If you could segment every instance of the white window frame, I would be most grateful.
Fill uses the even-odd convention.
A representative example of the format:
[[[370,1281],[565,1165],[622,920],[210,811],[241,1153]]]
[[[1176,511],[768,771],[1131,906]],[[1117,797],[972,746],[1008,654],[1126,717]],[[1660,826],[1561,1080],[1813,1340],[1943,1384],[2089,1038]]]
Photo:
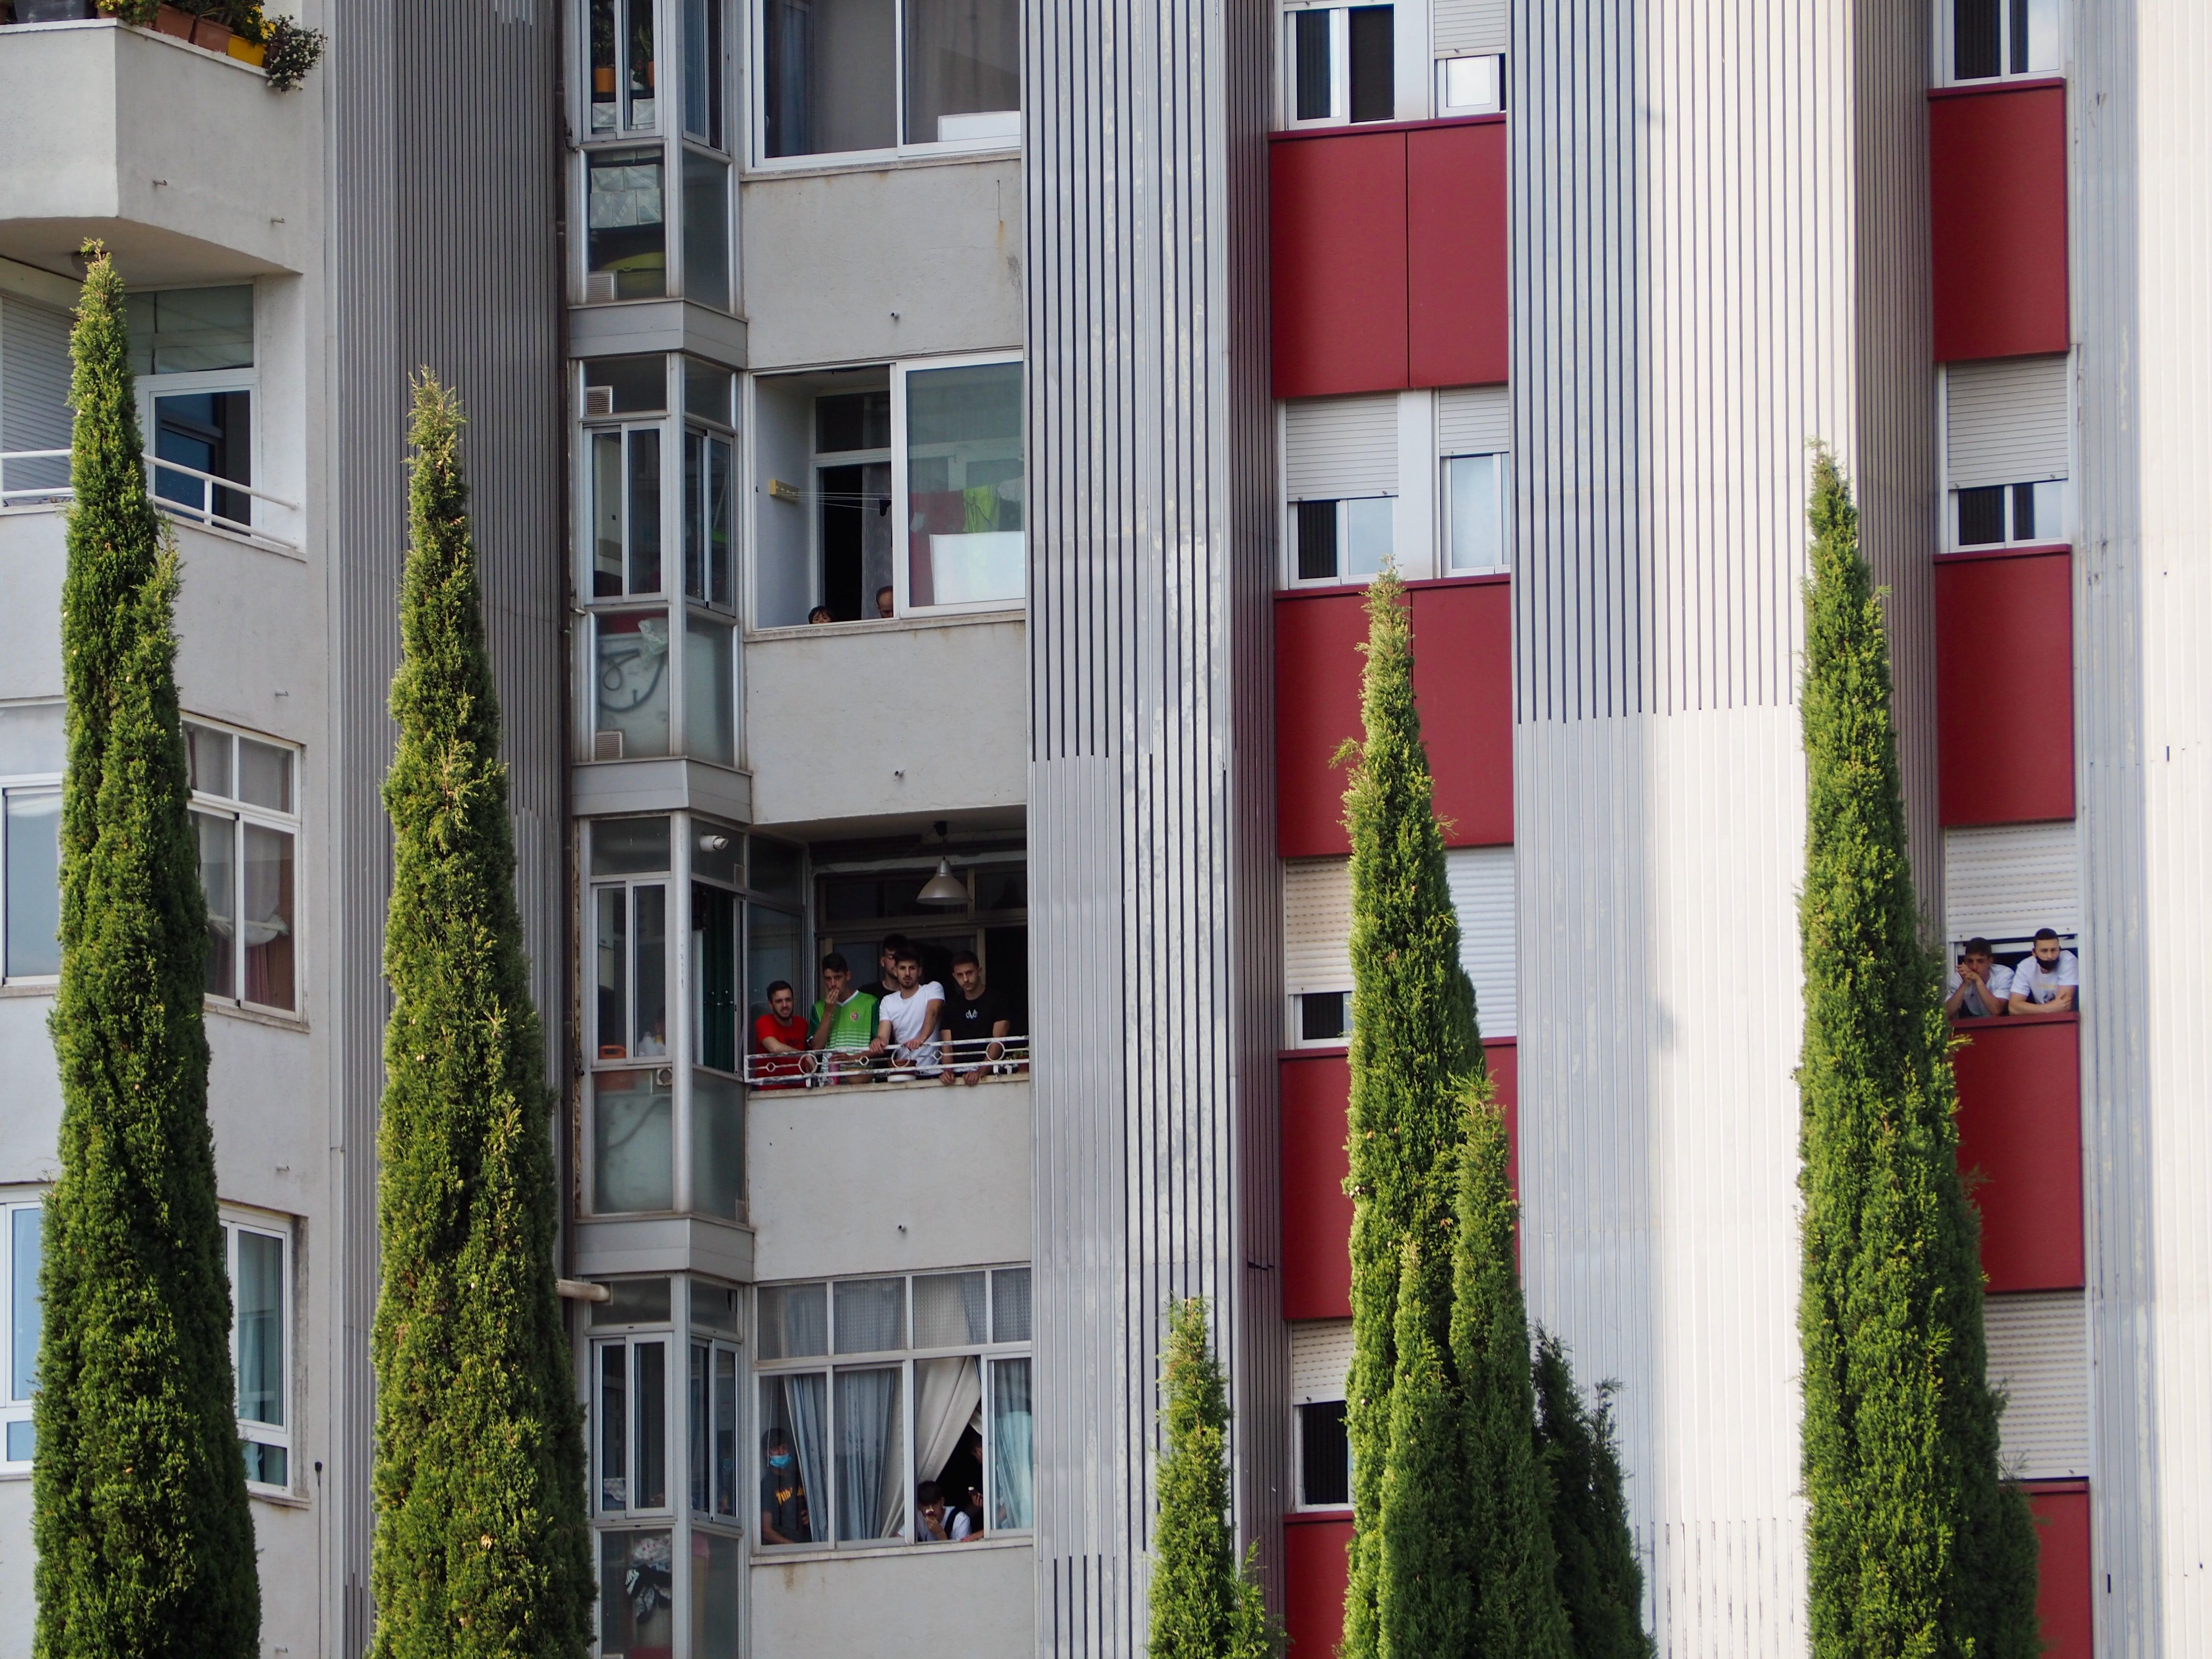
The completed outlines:
[[[1344,1504],[1316,1504],[1309,1501],[1306,1495],[1304,1460],[1305,1453],[1303,1413],[1311,1407],[1330,1404],[1348,1405],[1345,1401],[1313,1400],[1295,1401],[1291,1407],[1291,1436],[1293,1463],[1291,1512],[1334,1514],[1349,1507],[1349,1456],[1347,1456],[1347,1502]]]
[[[287,1478],[282,1484],[247,1480],[248,1492],[290,1497],[301,1480],[296,1455],[296,1390],[293,1388],[297,1317],[296,1254],[293,1226],[288,1220],[263,1212],[225,1206],[220,1211],[228,1282],[233,1289],[229,1339],[234,1389],[242,1388],[241,1337],[235,1290],[238,1280],[239,1241],[244,1233],[276,1240],[280,1243],[282,1282],[279,1298],[282,1322],[278,1372],[282,1423],[276,1425],[236,1415],[239,1439],[282,1449],[285,1457]]]
[[[1285,562],[1284,586],[1288,589],[1309,590],[1367,586],[1380,572],[1347,573],[1343,567],[1349,562],[1351,511],[1355,503],[1375,501],[1388,502],[1392,544],[1389,557],[1406,580],[1422,580],[1432,574],[1426,568],[1407,568],[1398,545],[1400,494],[1364,494],[1287,500],[1284,506],[1283,545]],[[1298,510],[1301,506],[1328,501],[1335,507],[1338,572],[1325,577],[1304,577],[1299,573]]]
[[[2045,58],[2045,67],[2012,70],[2013,0],[1996,0],[1999,19],[1999,60],[2001,66],[1999,75],[1962,79],[1956,75],[1956,0],[1937,0],[1935,19],[1936,64],[1934,84],[1948,87],[1994,87],[2003,82],[2050,79],[2067,74],[2068,0],[2030,0],[2031,9],[2039,4],[2048,5],[2051,32],[2057,44]],[[2036,35],[2032,27],[2030,46],[2034,51]]]
[[[1506,105],[1506,54],[1496,52],[1460,52],[1440,54],[1433,59],[1433,105],[1438,118],[1457,118],[1503,112]],[[1492,63],[1492,91],[1489,100],[1455,104],[1447,100],[1450,66],[1471,61]]]
[[[1936,418],[1938,484],[1942,518],[1936,546],[1941,553],[1984,554],[2018,548],[2072,546],[2075,532],[2075,501],[2072,481],[2080,465],[2079,386],[2071,354],[2067,361],[2067,471],[2063,477],[2011,480],[2001,486],[2007,490],[2005,507],[2008,538],[2001,542],[1962,544],[1960,533],[1960,488],[1954,482],[1952,467],[1949,366],[1937,375]],[[2013,513],[2010,489],[2021,483],[2059,485],[2059,531],[2018,540],[2010,537]]]
[[[892,523],[894,538],[892,567],[895,619],[1026,612],[1026,568],[1022,597],[1013,599],[999,599],[915,608],[910,602],[908,567],[912,545],[903,527],[911,524],[908,381],[913,374],[953,368],[1013,365],[1028,373],[1025,358],[1020,351],[991,351],[895,361],[890,364]],[[1033,521],[1030,463],[1024,429],[1021,438],[1024,536]]]
[[[658,1323],[592,1328],[586,1338],[590,1444],[589,1450],[591,1513],[595,1522],[609,1529],[629,1530],[636,1521],[670,1524],[688,1509],[687,1437],[678,1431],[684,1428],[684,1369],[689,1358],[689,1339],[669,1321]],[[638,1348],[657,1343],[664,1347],[661,1457],[667,1502],[642,1507],[632,1501],[638,1450]],[[622,1508],[607,1506],[601,1390],[603,1355],[616,1349],[623,1353],[625,1410],[629,1415],[623,1446],[625,1497]]]
[[[757,1409],[761,1382],[784,1376],[811,1375],[824,1376],[824,1448],[832,1467],[825,1472],[829,1499],[811,1512],[815,1530],[828,1536],[805,1544],[782,1546],[752,1545],[755,1561],[825,1553],[851,1554],[886,1550],[941,1550],[944,1546],[916,1539],[915,1366],[931,1359],[975,1358],[978,1361],[981,1407],[984,1417],[984,1542],[994,1538],[1029,1539],[1035,1529],[994,1526],[999,1498],[997,1458],[990,1432],[994,1364],[1004,1361],[1029,1362],[1033,1414],[1038,1379],[1034,1361],[1034,1267],[1028,1262],[1001,1262],[947,1267],[917,1272],[854,1274],[774,1283],[756,1287],[755,1330],[759,1330],[758,1292],[823,1285],[827,1305],[823,1354],[767,1360],[760,1358],[757,1339],[748,1386]],[[905,1532],[900,1538],[838,1540],[835,1504],[836,1373],[896,1369],[901,1373],[901,1449],[905,1482]],[[943,1347],[914,1347],[914,1280],[978,1271],[988,1274],[983,1305],[996,1338],[995,1274],[1010,1269],[1031,1273],[1031,1337],[1011,1341],[970,1342]],[[836,1353],[836,1285],[887,1279],[904,1280],[904,1347],[869,1352]],[[763,1474],[758,1432],[751,1439],[744,1491],[757,1493]]]
[[[1510,451],[1490,451],[1440,454],[1437,462],[1438,517],[1435,538],[1438,575],[1449,578],[1492,575],[1510,573],[1511,568]],[[1486,566],[1462,568],[1453,562],[1452,532],[1451,464],[1458,459],[1494,459],[1497,476],[1497,540],[1498,556],[1497,562]]]
[[[248,524],[256,532],[264,528],[255,521],[256,492],[268,489],[264,464],[264,404],[260,392],[258,362],[254,365],[236,368],[147,374],[137,380],[137,411],[148,456],[158,455],[160,440],[155,415],[156,400],[171,397],[224,392],[245,392],[248,398],[248,479],[246,483],[216,486],[215,495],[226,489],[246,499]],[[158,493],[164,465],[149,461],[148,487],[157,507],[173,507],[209,533],[237,535],[241,532],[223,524],[198,521],[196,509],[165,501]],[[199,481],[179,474],[185,483],[197,484]],[[258,330],[255,347],[258,360],[259,347]]]
[[[1015,132],[969,139],[911,142],[906,140],[906,0],[891,0],[893,34],[893,121],[897,140],[893,145],[865,150],[828,150],[798,155],[770,157],[766,148],[766,31],[763,0],[745,0],[747,46],[750,63],[763,70],[745,77],[749,155],[745,169],[748,173],[875,167],[890,161],[945,155],[996,156],[1018,154],[1022,143],[1018,118]],[[1012,113],[1021,118],[1024,110],[1009,112],[979,112],[975,113]]]
[[[1403,30],[1419,22],[1424,57],[1426,53],[1427,22],[1412,7],[1395,0],[1286,0],[1279,9],[1276,39],[1279,71],[1276,77],[1277,129],[1284,131],[1385,125],[1401,118],[1399,61],[1404,52]],[[1380,120],[1354,123],[1351,117],[1352,76],[1349,13],[1351,9],[1384,7],[1393,10],[1392,114]],[[1296,17],[1316,10],[1329,14],[1330,91],[1328,113],[1324,117],[1297,119]]]
[[[63,774],[57,772],[11,775],[0,779],[0,859],[4,859],[8,823],[5,808],[7,798],[16,795],[58,795],[63,783]],[[58,975],[7,975],[6,951],[8,888],[4,863],[0,863],[0,983],[14,986],[50,987],[58,983]]]
[[[695,1320],[682,1341],[683,1385],[686,1396],[683,1425],[684,1504],[693,1524],[742,1534],[757,1486],[749,1486],[746,1477],[750,1462],[744,1451],[747,1436],[746,1396],[750,1381],[742,1346],[733,1335],[702,1329]],[[726,1516],[714,1511],[715,1471],[712,1439],[714,1412],[720,1370],[718,1360],[732,1360],[732,1413],[737,1440],[735,1465],[732,1472],[736,1512]],[[696,1420],[697,1402],[690,1398],[690,1364],[702,1352],[708,1358],[706,1422],[702,1428]],[[694,1455],[703,1446],[706,1460],[706,1506],[696,1504],[694,1483],[698,1477]]]
[[[238,903],[243,904],[246,872],[244,833],[249,824],[289,836],[292,844],[293,1006],[252,1002],[245,998],[245,943],[241,933],[234,936],[232,994],[205,992],[206,1002],[218,1007],[247,1009],[283,1019],[304,1022],[307,960],[305,932],[307,888],[302,822],[304,752],[300,745],[186,711],[182,717],[186,723],[231,737],[231,778],[235,789],[239,775],[239,738],[283,750],[289,757],[293,811],[289,813],[246,802],[240,796],[218,796],[194,787],[188,799],[194,814],[233,820],[233,874]]]
[[[16,1218],[21,1212],[41,1211],[45,1195],[41,1190],[0,1197],[0,1267],[6,1268],[9,1309],[9,1331],[0,1344],[7,1351],[0,1356],[6,1364],[0,1372],[0,1474],[27,1475],[32,1467],[30,1460],[8,1457],[7,1436],[13,1433],[13,1425],[30,1423],[33,1415],[35,1390],[18,1398],[13,1392],[15,1356],[13,1352],[14,1286],[17,1266],[13,1256]]]

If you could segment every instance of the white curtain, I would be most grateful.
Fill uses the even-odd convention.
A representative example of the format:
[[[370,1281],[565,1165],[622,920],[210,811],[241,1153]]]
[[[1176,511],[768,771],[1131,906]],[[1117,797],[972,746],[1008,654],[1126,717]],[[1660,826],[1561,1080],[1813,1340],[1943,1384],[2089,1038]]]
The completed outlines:
[[[905,1525],[904,1478],[902,1454],[898,1370],[886,1369],[836,1372],[836,1537],[842,1541],[898,1536]]]
[[[810,1542],[826,1541],[823,1521],[824,1502],[830,1488],[823,1479],[826,1463],[824,1437],[825,1378],[820,1374],[793,1376],[784,1379],[785,1402],[803,1486],[807,1497]]]
[[[915,1430],[919,1455],[916,1462],[917,1479],[936,1480],[956,1449],[963,1431],[972,1425],[980,1429],[981,1388],[980,1361],[974,1357],[917,1361]],[[947,1494],[947,1503],[956,1503],[963,1494]]]
[[[1032,1478],[1032,1428],[1030,1360],[994,1361],[993,1367],[992,1443],[996,1498],[993,1529],[1027,1529],[1033,1525]]]

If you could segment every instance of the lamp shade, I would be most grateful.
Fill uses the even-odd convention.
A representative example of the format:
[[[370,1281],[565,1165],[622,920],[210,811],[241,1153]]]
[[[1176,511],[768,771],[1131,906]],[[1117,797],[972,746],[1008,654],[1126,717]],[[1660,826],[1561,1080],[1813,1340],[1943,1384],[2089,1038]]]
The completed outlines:
[[[948,860],[941,857],[936,872],[916,895],[920,902],[936,905],[963,905],[969,901],[967,884],[951,872]]]

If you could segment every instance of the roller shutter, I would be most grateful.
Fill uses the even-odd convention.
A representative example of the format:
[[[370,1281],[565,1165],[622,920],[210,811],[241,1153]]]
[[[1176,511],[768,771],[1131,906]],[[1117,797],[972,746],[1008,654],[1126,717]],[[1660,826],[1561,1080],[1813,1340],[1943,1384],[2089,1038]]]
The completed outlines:
[[[1959,489],[2067,477],[2069,474],[2068,356],[2007,359],[1954,365],[1947,371],[1948,467],[1949,486]]]
[[[1447,877],[1460,927],[1462,962],[1474,986],[1481,1033],[1486,1039],[1511,1037],[1518,1030],[1515,966],[1514,849],[1509,846],[1455,849],[1447,854]]]
[[[2002,1451],[2008,1471],[2027,1480],[2088,1476],[2089,1437],[2087,1329],[2082,1291],[1995,1295],[1985,1303],[1989,1378],[2008,1395],[2001,1425]]]
[[[1286,500],[1328,500],[1398,494],[1398,399],[1395,393],[1377,396],[1302,400],[1287,404],[1285,473]]]
[[[2027,939],[2042,926],[2068,935],[2081,932],[2079,861],[2074,821],[1953,829],[1945,831],[1946,937],[1954,942],[1981,935],[1995,941]]]
[[[1354,1348],[1351,1321],[1300,1322],[1291,1325],[1291,1405],[1346,1399],[1345,1385]]]
[[[1446,389],[1437,393],[1437,422],[1439,456],[1501,453],[1510,449],[1510,412],[1506,387],[1501,386]]]
[[[1431,11],[1433,50],[1436,56],[1506,52],[1509,44],[1510,15],[1507,0],[1433,0]]]
[[[68,448],[74,422],[68,404],[70,369],[68,344],[70,322],[65,314],[8,295],[0,295],[0,453]],[[9,462],[6,466],[4,487],[9,489],[66,488],[70,474],[66,457],[46,460]]]
[[[1348,858],[1288,860],[1285,866],[1285,963],[1287,992],[1293,996],[1310,992],[1350,990],[1353,982],[1347,946],[1351,923],[1351,890]]]

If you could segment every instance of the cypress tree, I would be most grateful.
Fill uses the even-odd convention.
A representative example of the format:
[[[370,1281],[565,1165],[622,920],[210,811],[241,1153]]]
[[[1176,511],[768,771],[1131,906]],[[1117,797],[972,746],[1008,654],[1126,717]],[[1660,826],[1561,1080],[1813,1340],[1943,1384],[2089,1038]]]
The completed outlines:
[[[1978,1221],[1956,1170],[1955,1103],[1938,953],[1923,942],[1908,860],[1881,603],[1859,550],[1856,509],[1832,455],[1815,454],[1802,723],[1808,774],[1808,836],[1801,923],[1806,1012],[1800,1074],[1803,1251],[1800,1311],[1811,1633],[1815,1655],[2026,1659],[2038,1651],[2036,1540],[2024,1495],[2000,1475],[1997,1396],[1987,1384]]]
[[[51,1022],[63,1095],[58,1179],[45,1206],[41,1333],[33,1468],[37,1654],[43,1659],[206,1656],[244,1659],[258,1650],[259,1594],[229,1351],[231,1310],[206,1097],[209,1054],[202,1018],[208,923],[187,808],[189,787],[173,668],[177,565],[145,490],[121,279],[95,244],[72,337],[74,430],[62,623],[68,750],[61,830],[61,976]]]
[[[1226,1439],[1229,1419],[1224,1377],[1210,1346],[1205,1301],[1192,1297],[1171,1304],[1163,1377],[1168,1450],[1158,1465],[1155,1554],[1150,1595],[1149,1659],[1268,1659],[1279,1646],[1248,1556],[1245,1571],[1237,1571],[1229,1518],[1230,1493]]]
[[[400,737],[384,797],[394,829],[393,881],[384,961],[394,1001],[386,1042],[380,1206],[382,1286],[372,1340],[377,1385],[373,1572],[378,1659],[477,1655],[582,1656],[589,1644],[592,1588],[584,1504],[582,1433],[554,1277],[556,1198],[539,1024],[529,996],[515,896],[507,781],[459,453],[462,420],[455,398],[425,374],[414,389],[409,548],[401,597],[402,660],[390,702]]]
[[[1537,1403],[1537,1449],[1543,1473],[1559,1598],[1568,1620],[1575,1659],[1655,1659],[1656,1644],[1641,1626],[1642,1570],[1628,1524],[1625,1486],[1612,1420],[1609,1384],[1599,1384],[1594,1404],[1585,1401],[1575,1385],[1568,1357],[1558,1338],[1540,1332],[1535,1350],[1534,1383]]]

